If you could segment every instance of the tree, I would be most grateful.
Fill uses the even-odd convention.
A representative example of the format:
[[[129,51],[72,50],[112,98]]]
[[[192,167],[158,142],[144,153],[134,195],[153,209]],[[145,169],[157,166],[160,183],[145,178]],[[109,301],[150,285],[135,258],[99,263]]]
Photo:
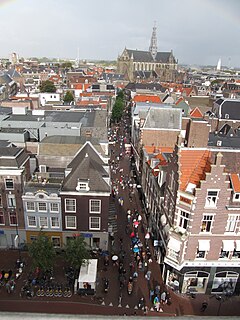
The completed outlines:
[[[74,97],[72,93],[73,92],[67,91],[63,99],[63,100],[65,103],[69,103],[73,101],[74,101]]]
[[[30,244],[28,245],[29,253],[29,254],[32,259],[32,267],[34,268],[38,267],[44,272],[52,268],[54,261],[54,260],[56,253],[53,244],[50,240],[45,234],[44,232],[40,231],[38,236],[37,239]]]
[[[72,64],[69,60],[68,62],[63,62],[61,65],[62,68],[66,68],[71,69],[72,68]]]
[[[124,108],[124,95],[122,91],[120,91],[117,96],[115,103],[112,110],[112,119],[114,122],[118,122],[121,118],[123,114]]]
[[[82,264],[85,264],[90,257],[90,254],[87,248],[87,246],[82,236],[76,236],[68,241],[65,247],[65,255],[66,259],[70,264],[73,267],[77,270],[81,267]]]
[[[45,82],[44,80],[40,86],[40,92],[56,93],[54,92],[56,92],[56,88],[53,82],[49,80],[46,80]]]

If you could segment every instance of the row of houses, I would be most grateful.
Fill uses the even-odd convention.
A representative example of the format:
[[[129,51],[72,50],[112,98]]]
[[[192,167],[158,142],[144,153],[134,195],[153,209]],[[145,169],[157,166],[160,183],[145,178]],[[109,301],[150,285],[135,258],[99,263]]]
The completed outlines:
[[[239,292],[240,257],[239,214],[240,207],[239,196],[239,162],[240,158],[238,132],[240,116],[239,112],[240,100],[222,99],[215,102],[208,112],[202,112],[200,108],[191,108],[185,101],[180,102],[187,108],[177,108],[178,104],[165,105],[148,102],[138,108],[138,102],[132,104],[132,141],[136,162],[136,171],[142,186],[141,194],[155,251],[156,258],[160,265],[164,281],[171,289],[182,292],[230,294]]]
[[[0,248],[23,246],[36,238],[41,228],[50,238],[56,247],[62,248],[69,238],[80,234],[85,237],[88,245],[93,248],[107,249],[108,243],[108,220],[109,200],[111,193],[110,173],[108,163],[109,159],[107,129],[108,123],[106,110],[84,111],[58,111],[35,114],[31,111],[19,113],[19,107],[17,114],[9,110],[8,115],[3,108],[0,135],[0,174],[1,178],[0,197]],[[18,138],[24,134],[30,137],[25,141]],[[40,127],[44,130],[42,136]]]

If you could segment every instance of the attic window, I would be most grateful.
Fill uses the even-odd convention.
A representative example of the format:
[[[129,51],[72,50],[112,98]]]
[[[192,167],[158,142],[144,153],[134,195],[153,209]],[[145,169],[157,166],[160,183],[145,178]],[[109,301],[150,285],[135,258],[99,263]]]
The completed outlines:
[[[225,119],[229,119],[229,114],[225,114]]]
[[[90,191],[89,186],[87,182],[81,182],[79,180],[76,188],[77,191],[89,191],[89,189]]]
[[[196,187],[196,184],[190,183],[188,183],[186,190],[186,192],[192,193],[192,195]]]
[[[217,142],[217,146],[222,146],[222,141],[218,140]]]
[[[233,201],[238,201],[239,203],[240,199],[240,193],[234,193],[233,197]]]

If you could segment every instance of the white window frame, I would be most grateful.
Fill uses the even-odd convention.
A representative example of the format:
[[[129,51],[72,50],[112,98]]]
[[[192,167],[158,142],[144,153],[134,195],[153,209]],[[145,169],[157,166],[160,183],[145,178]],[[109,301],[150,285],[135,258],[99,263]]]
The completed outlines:
[[[32,228],[36,228],[37,226],[37,221],[36,216],[29,216],[31,215],[27,216],[27,221],[28,227]],[[30,224],[29,221],[30,223],[30,218],[34,218],[35,222],[35,225]]]
[[[9,194],[11,193],[7,194],[7,200],[8,208],[16,208],[16,199],[15,194]]]
[[[97,199],[90,199],[89,202],[89,213],[98,214],[102,213],[101,212],[101,200]],[[99,210],[95,211],[97,210],[92,210],[92,204],[94,201],[99,203]]]
[[[228,217],[226,228],[226,232],[235,233],[237,233],[237,229],[239,229],[240,215],[236,214],[229,214]]]
[[[219,194],[220,190],[212,189],[208,189],[207,192],[206,200],[205,205],[206,208],[217,208],[217,203],[219,198]],[[209,195],[210,192],[215,192],[218,194],[214,195]],[[214,199],[216,200],[213,200]]]
[[[29,212],[35,212],[35,202],[31,201],[27,201],[26,204],[26,211]],[[28,204],[32,204],[31,205],[33,204],[33,210],[31,209],[29,209]]]
[[[183,230],[187,230],[187,229],[189,226],[190,217],[190,213],[181,209],[179,209],[178,227],[182,229]],[[186,228],[184,226],[186,220],[187,225]],[[188,215],[187,217],[183,215],[185,214]],[[183,214],[181,213],[185,213]]]
[[[76,216],[65,216],[65,228],[68,229],[77,229],[77,221]],[[73,227],[69,227],[68,224],[68,219],[71,218],[75,221],[74,222],[75,226]]]
[[[203,216],[201,222],[201,228],[200,232],[203,233],[211,233],[213,227],[214,217],[216,215],[212,214],[203,214]],[[202,230],[203,222],[204,221],[211,221],[211,224],[210,229],[211,230],[207,231]],[[204,217],[212,217],[212,219],[207,219],[209,218],[204,219]],[[207,226],[207,223],[206,224]]]
[[[76,213],[76,199],[72,198],[65,198],[65,212],[70,213],[71,212],[72,213]],[[73,210],[67,210],[67,201],[74,201],[74,206],[73,204],[74,208]]]
[[[47,203],[43,201],[39,201],[38,204],[38,211],[41,212],[47,212]],[[39,204],[45,204],[46,206],[46,210],[44,210],[40,209]]]
[[[198,248],[197,250],[196,259],[206,259],[206,255],[207,251],[200,251]],[[203,253],[204,255],[202,258],[200,255],[200,253]]]
[[[50,205],[50,212],[59,213],[59,203],[57,202],[51,202]],[[56,205],[57,206],[57,210],[53,210],[53,206]]]
[[[48,224],[49,226],[48,221],[48,217],[44,216],[40,217],[39,218],[39,227],[44,229],[48,228]],[[43,226],[41,223],[41,219],[42,221],[43,219],[47,222],[46,225]]]
[[[14,180],[13,178],[6,178],[4,179],[5,181],[5,186],[6,190],[14,190]],[[13,186],[10,188],[7,187],[7,180],[11,181],[10,180],[12,181],[12,184]]]
[[[101,217],[89,217],[89,230],[101,230]],[[92,219],[97,219],[98,221],[98,223],[99,227],[92,227],[93,222]]]
[[[50,217],[51,228],[55,229],[59,229],[60,227],[60,221],[59,217],[55,217],[57,216],[53,217]],[[57,219],[58,225],[59,226],[54,226],[52,222],[53,222],[53,219]]]
[[[233,196],[233,201],[236,202],[240,202],[240,193],[234,193]],[[238,198],[236,198],[237,195]]]

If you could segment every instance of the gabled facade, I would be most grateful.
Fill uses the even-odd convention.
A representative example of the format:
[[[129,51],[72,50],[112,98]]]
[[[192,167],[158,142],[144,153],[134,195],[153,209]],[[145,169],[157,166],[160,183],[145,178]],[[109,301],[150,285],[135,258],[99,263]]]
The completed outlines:
[[[100,248],[106,250],[108,245],[108,215],[109,201],[111,193],[110,179],[108,162],[108,158],[102,158],[90,142],[86,142],[84,146],[80,150],[76,156],[66,169],[65,176],[60,193],[61,199],[63,226],[63,239],[64,243],[70,238],[80,234],[85,237],[85,239],[88,245],[94,248]]]
[[[223,154],[204,149],[177,147],[169,164],[161,216],[162,227],[161,239],[164,243],[163,272],[163,277],[167,285],[174,290],[183,292],[228,294],[227,293],[239,292],[239,284],[238,280],[240,271],[239,264],[240,260],[239,211],[238,189],[239,177],[231,174],[232,182],[230,178],[230,172],[235,169],[229,165],[229,151],[224,150]],[[231,186],[236,182],[235,189]],[[235,157],[240,156],[235,151]]]

